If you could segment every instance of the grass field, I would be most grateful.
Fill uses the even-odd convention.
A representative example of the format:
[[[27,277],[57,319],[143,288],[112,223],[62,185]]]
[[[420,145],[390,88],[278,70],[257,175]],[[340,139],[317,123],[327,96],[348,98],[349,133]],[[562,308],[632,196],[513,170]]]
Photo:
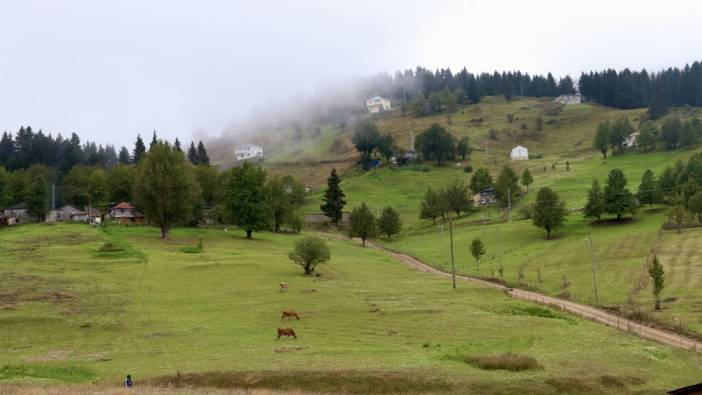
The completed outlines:
[[[415,272],[373,249],[363,249],[350,242],[330,240],[332,260],[320,268],[321,277],[306,277],[286,257],[296,236],[257,234],[254,241],[245,241],[240,234],[215,230],[175,229],[171,241],[161,242],[153,227],[92,229],[78,225],[34,225],[0,229],[0,331],[0,383],[97,383],[117,385],[127,372],[140,382],[273,388],[282,390],[343,391],[362,393],[369,391],[523,393],[525,388],[537,393],[658,391],[695,382],[699,375],[700,356],[638,339],[624,333],[506,297],[497,291],[463,284],[453,292],[445,279]],[[481,369],[465,360],[498,360],[506,352],[534,359],[539,368],[516,372]],[[300,337],[296,340],[275,340],[275,327],[292,326]],[[280,310],[293,308],[301,314],[302,320],[281,323]],[[183,254],[182,247],[194,244],[201,235],[205,251],[199,254]],[[108,241],[119,247],[110,252],[97,251]],[[290,283],[289,293],[278,292],[279,281]]]

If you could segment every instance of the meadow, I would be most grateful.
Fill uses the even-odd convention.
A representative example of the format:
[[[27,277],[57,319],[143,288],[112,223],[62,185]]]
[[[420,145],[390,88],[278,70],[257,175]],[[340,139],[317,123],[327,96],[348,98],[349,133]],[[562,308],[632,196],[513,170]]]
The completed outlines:
[[[455,292],[444,278],[416,272],[375,249],[361,247],[350,241],[328,239],[333,259],[318,268],[319,276],[305,276],[286,256],[298,236],[261,233],[248,242],[240,232],[211,229],[175,229],[169,242],[159,241],[157,229],[148,227],[111,227],[95,229],[80,225],[58,224],[13,227],[0,230],[0,332],[0,391],[3,385],[54,385],[65,383],[117,386],[124,375],[131,372],[138,385],[197,385],[282,390],[366,392],[524,393],[602,392],[606,393],[657,392],[695,382],[699,375],[699,355],[663,346],[546,308],[514,300],[493,289],[461,283]],[[275,327],[293,326],[299,338],[275,340]],[[296,309],[303,319],[281,323],[280,310]],[[501,370],[504,358],[521,366],[526,370]],[[204,245],[200,253],[185,253],[199,241]],[[290,290],[281,294],[279,282],[288,281]],[[519,357],[502,357],[511,352]]]

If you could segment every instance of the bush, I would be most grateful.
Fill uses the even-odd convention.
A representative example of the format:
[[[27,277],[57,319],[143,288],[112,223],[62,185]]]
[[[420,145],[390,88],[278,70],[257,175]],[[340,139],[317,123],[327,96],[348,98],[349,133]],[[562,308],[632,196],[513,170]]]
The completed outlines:
[[[498,140],[498,131],[495,129],[490,129],[488,135],[491,140]]]
[[[110,241],[103,243],[103,245],[97,250],[100,252],[117,252],[124,251],[124,248]]]
[[[538,364],[536,360],[528,356],[510,353],[505,354],[489,356],[465,356],[464,361],[466,363],[485,370],[500,370],[517,371],[539,369],[543,369],[543,367]]]
[[[464,172],[469,173],[471,173],[473,171],[473,167],[469,165],[469,166],[464,167]]]
[[[194,246],[186,246],[181,248],[181,251],[185,253],[201,253],[203,250],[202,238],[200,237],[198,241],[198,244]]]

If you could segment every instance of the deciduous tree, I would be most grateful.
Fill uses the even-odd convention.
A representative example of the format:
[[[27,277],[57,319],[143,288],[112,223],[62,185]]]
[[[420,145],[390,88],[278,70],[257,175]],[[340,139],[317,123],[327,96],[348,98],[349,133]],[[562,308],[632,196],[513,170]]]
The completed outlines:
[[[362,245],[366,246],[366,240],[375,236],[377,232],[377,220],[370,210],[364,202],[362,205],[353,209],[350,215],[349,222],[350,222],[349,235],[352,237],[359,237],[362,241]]]
[[[547,232],[547,239],[549,239],[552,231],[563,226],[567,213],[564,201],[560,199],[558,195],[548,187],[543,187],[538,191],[532,215],[532,220],[535,226],[542,228]]]
[[[289,259],[303,268],[305,276],[313,273],[317,265],[325,262],[330,259],[330,252],[328,246],[321,238],[313,236],[307,236],[295,241],[293,250],[289,254]]]
[[[651,278],[653,287],[652,288],[652,292],[655,299],[655,310],[659,311],[661,310],[660,303],[660,294],[664,288],[665,274],[663,267],[658,260],[657,256],[654,256],[652,261],[648,269],[648,272]]]
[[[267,203],[267,190],[265,185],[267,176],[266,171],[259,166],[254,166],[245,161],[242,166],[232,169],[229,174],[228,181],[225,192],[225,199],[224,203],[230,218],[234,224],[245,230],[247,239],[251,239],[254,231],[261,231],[269,228],[271,216],[270,208]]]
[[[377,224],[379,232],[384,235],[389,239],[393,236],[397,235],[401,232],[402,228],[401,220],[399,215],[393,208],[389,207],[385,207],[382,212],[378,220]]]

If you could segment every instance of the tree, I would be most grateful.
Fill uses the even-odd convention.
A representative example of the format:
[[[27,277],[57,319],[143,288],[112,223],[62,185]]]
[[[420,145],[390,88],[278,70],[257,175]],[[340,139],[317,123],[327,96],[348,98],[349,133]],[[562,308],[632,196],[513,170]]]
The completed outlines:
[[[525,186],[527,190],[527,194],[528,192],[528,188],[533,182],[533,178],[531,174],[528,169],[529,168],[525,168],[523,172],[520,180],[521,184]]]
[[[692,196],[688,201],[688,208],[691,213],[697,216],[698,221],[702,223],[702,190],[700,190]]]
[[[493,187],[493,179],[489,172],[487,168],[480,168],[472,175],[469,186],[471,191],[475,194],[485,190]]]
[[[157,134],[155,129],[153,132],[152,140],[149,147],[149,150],[156,144],[158,143],[158,139]]]
[[[370,167],[370,160],[373,152],[376,148],[381,135],[373,122],[369,120],[364,120],[356,124],[355,132],[352,138],[352,141],[355,147],[362,157],[362,168],[367,171]]]
[[[680,119],[676,116],[671,116],[664,121],[661,127],[660,137],[663,142],[668,150],[675,149],[677,146],[680,138],[680,134],[682,126]]]
[[[654,255],[652,262],[648,269],[649,276],[651,277],[653,283],[653,287],[652,292],[655,299],[655,304],[654,306],[655,310],[659,311],[661,310],[660,301],[660,294],[664,288],[665,274],[663,267],[660,263],[656,255]]]
[[[205,147],[202,141],[199,141],[199,143],[197,147],[197,158],[198,164],[210,165],[210,159],[208,155]]]
[[[222,190],[223,189],[219,181],[219,173],[216,168],[205,164],[200,164],[193,167],[195,179],[199,186],[202,192],[202,197],[205,207],[214,207],[221,198]]]
[[[518,184],[519,178],[511,167],[505,165],[497,178],[495,185],[495,196],[506,205],[510,202],[515,204],[517,195],[522,191],[521,190]]]
[[[547,239],[549,239],[552,231],[563,226],[567,213],[564,201],[560,199],[556,192],[547,187],[543,187],[538,191],[532,215],[532,220],[535,226],[542,228],[547,232]]]
[[[639,184],[637,195],[638,199],[641,204],[649,204],[651,208],[654,203],[658,203],[661,199],[661,195],[659,187],[654,177],[654,173],[648,168],[644,173],[642,179],[640,186]]]
[[[254,166],[246,162],[241,166],[233,169],[229,172],[225,193],[225,199],[224,204],[228,214],[233,223],[246,231],[246,239],[252,239],[253,231],[260,231],[265,229],[269,229],[269,221],[271,216],[270,209],[267,203],[267,189],[265,184],[267,176],[266,171],[259,166]]]
[[[601,217],[605,212],[606,209],[605,204],[604,193],[602,189],[598,180],[594,178],[591,188],[588,192],[587,201],[585,206],[583,212],[585,218],[591,218],[595,219],[599,221]]]
[[[441,207],[444,206],[440,195],[429,187],[425,193],[424,198],[421,204],[420,215],[420,219],[432,219],[432,222],[435,223],[437,218],[442,215]]]
[[[181,143],[177,137],[176,138],[174,142],[174,149],[178,151],[182,152],[182,150]]]
[[[134,166],[121,164],[110,170],[106,179],[108,199],[113,202],[131,202],[134,196],[133,191],[136,180],[137,170]]]
[[[416,139],[415,144],[423,159],[434,159],[439,166],[443,165],[446,159],[450,158],[454,154],[456,146],[455,139],[448,131],[440,125],[435,123],[418,135]]]
[[[335,168],[333,168],[330,175],[327,180],[327,188],[324,193],[323,198],[324,204],[319,207],[324,213],[331,220],[333,224],[338,225],[338,222],[342,219],[343,213],[343,208],[346,204],[345,195],[340,187],[341,179],[337,174]]]
[[[170,229],[173,225],[187,221],[191,217],[193,202],[200,196],[200,191],[182,154],[173,148],[167,143],[157,142],[141,160],[137,170],[134,192],[137,205],[143,209],[146,219],[160,227],[161,233],[161,239],[168,239]]]
[[[49,208],[49,188],[50,178],[42,172],[37,172],[29,175],[29,183],[27,186],[26,196],[27,212],[31,215],[37,217],[41,222],[44,219]],[[27,172],[31,173],[31,169]]]
[[[366,245],[366,240],[375,236],[377,231],[377,220],[365,203],[364,201],[360,207],[355,207],[351,212],[349,220],[350,224],[349,233],[350,237],[357,237],[361,238],[363,247]]]
[[[472,150],[469,139],[467,136],[465,136],[458,140],[456,147],[456,151],[458,155],[460,155],[462,160],[465,160],[467,156],[468,157],[469,157]]]
[[[676,172],[673,167],[667,166],[658,178],[658,182],[659,188],[663,196],[671,196],[674,192],[676,185]]]
[[[12,205],[12,200],[9,189],[10,174],[6,170],[4,167],[0,166],[0,207],[6,207]]]
[[[308,236],[303,238],[296,240],[294,244],[294,249],[288,255],[290,260],[299,265],[304,269],[304,274],[309,275],[313,273],[317,265],[325,262],[330,259],[330,252],[328,246],[320,237]]]
[[[624,152],[624,143],[626,139],[634,130],[627,118],[617,120],[610,128],[609,137],[610,143],[612,147],[617,147],[620,154]]]
[[[481,257],[486,253],[486,251],[484,243],[479,238],[475,238],[472,242],[470,248],[471,255],[473,256],[476,262],[476,268],[480,269],[479,268],[479,265]]]
[[[140,163],[141,160],[146,152],[146,148],[142,139],[139,134],[138,135],[132,155],[131,159],[131,163],[136,164]]]
[[[626,188],[627,184],[627,180],[623,172],[619,169],[614,169],[610,171],[604,190],[605,213],[616,215],[618,221],[623,215],[636,213],[636,202],[632,193]]]
[[[80,165],[73,167],[63,179],[61,196],[66,201],[77,206],[87,206],[90,204],[95,207],[106,205],[108,197],[108,182],[106,173],[102,168]]]
[[[187,157],[190,162],[195,165],[199,164],[199,159],[196,147],[195,148],[194,142],[191,142],[191,144],[189,148],[188,147]]]
[[[456,180],[445,189],[442,189],[439,194],[442,201],[441,206],[445,207],[447,211],[452,211],[456,213],[456,216],[460,216],[461,212],[470,213],[472,210],[472,201],[468,196],[468,187],[463,182]]]
[[[683,228],[686,223],[688,215],[685,209],[682,205],[677,204],[670,208],[668,218],[670,223],[674,224],[677,230],[677,233],[681,233]]]
[[[394,235],[398,235],[402,231],[402,226],[399,214],[391,207],[385,207],[382,212],[377,222],[377,226],[380,233],[384,235],[389,239]]]
[[[383,135],[378,138],[377,142],[377,146],[376,148],[378,153],[388,162],[393,156],[396,148],[394,140],[391,135],[387,134],[388,135]]]
[[[268,204],[272,212],[273,228],[274,232],[279,232],[286,219],[290,218],[293,207],[290,200],[286,194],[285,187],[280,177],[272,177],[267,184],[268,192],[267,190]]]
[[[128,151],[126,147],[122,146],[119,153],[118,160],[119,164],[126,165],[130,163],[131,159]]]
[[[654,123],[649,120],[642,125],[640,129],[640,133],[636,141],[637,144],[642,150],[647,152],[655,149],[658,138],[658,130]]]
[[[544,122],[543,117],[541,117],[540,115],[536,117],[535,122],[535,126],[537,131],[542,131],[543,129]]]
[[[594,148],[602,153],[604,159],[606,159],[610,143],[610,124],[608,120],[599,124],[597,130],[593,143]]]

